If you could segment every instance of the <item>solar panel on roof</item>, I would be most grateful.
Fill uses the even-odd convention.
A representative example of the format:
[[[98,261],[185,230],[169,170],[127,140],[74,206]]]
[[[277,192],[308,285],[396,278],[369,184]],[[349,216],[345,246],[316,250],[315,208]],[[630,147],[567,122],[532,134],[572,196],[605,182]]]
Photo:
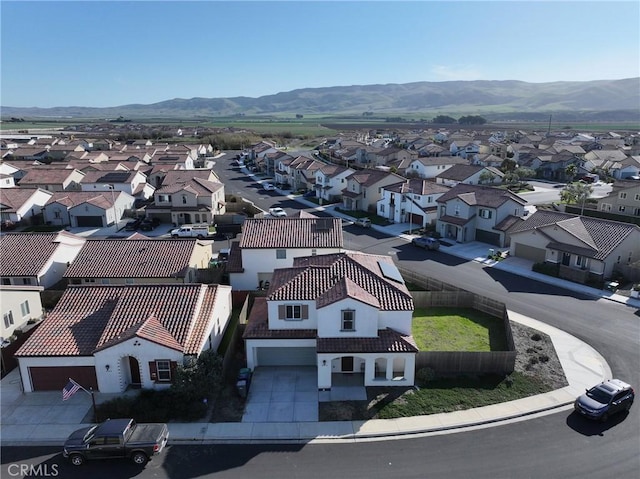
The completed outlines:
[[[404,284],[404,281],[399,271],[395,265],[386,262],[378,261],[379,266],[382,274],[385,278]]]
[[[100,182],[121,183],[127,181],[130,175],[130,172],[110,172],[100,177]]]

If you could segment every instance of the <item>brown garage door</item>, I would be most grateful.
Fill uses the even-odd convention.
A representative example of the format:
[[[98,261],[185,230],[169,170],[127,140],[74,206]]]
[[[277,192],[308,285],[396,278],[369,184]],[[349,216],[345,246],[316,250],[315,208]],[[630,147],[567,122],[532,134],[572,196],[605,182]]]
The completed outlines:
[[[32,386],[34,391],[60,390],[61,391],[68,382],[70,378],[88,390],[92,388],[97,392],[97,380],[94,366],[75,366],[73,367],[29,367],[29,373],[31,378]]]

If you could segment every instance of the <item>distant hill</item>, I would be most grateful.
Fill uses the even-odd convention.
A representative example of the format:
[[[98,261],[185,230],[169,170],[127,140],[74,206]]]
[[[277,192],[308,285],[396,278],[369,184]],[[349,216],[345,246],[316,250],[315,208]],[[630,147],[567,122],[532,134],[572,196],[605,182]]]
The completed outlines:
[[[463,115],[481,115],[517,119],[527,115],[560,112],[579,114],[580,118],[587,114],[594,115],[601,119],[605,116],[627,117],[632,120],[640,118],[640,77],[631,79],[576,82],[531,83],[519,81],[471,81],[419,82],[403,84],[344,86],[299,89],[255,98],[246,97],[173,99],[152,104],[133,104],[104,108],[74,106],[49,108],[2,107],[2,117],[37,117],[114,118],[200,118],[237,115],[312,114],[328,115],[373,113],[377,115],[418,114],[433,116],[438,114]]]

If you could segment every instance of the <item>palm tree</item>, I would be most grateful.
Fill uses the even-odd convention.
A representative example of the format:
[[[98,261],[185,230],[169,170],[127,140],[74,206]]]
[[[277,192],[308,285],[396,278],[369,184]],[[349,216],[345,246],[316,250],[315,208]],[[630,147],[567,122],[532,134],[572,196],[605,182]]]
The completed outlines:
[[[568,179],[568,181],[571,181],[575,176],[577,172],[577,168],[575,164],[569,164],[564,170],[565,174]]]
[[[583,214],[585,202],[590,196],[593,190],[592,186],[589,184],[580,182],[576,182],[567,185],[562,191],[560,195],[562,201],[568,204],[581,204],[581,215]]]

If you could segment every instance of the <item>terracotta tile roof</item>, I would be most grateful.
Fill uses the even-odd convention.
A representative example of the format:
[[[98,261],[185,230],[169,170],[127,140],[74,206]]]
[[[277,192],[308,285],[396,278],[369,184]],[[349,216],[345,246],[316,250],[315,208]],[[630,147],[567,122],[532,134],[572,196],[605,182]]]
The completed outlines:
[[[485,167],[481,166],[463,164],[456,164],[436,176],[437,178],[441,178],[453,180],[457,180],[462,181],[481,171]]]
[[[445,186],[426,179],[412,179],[405,181],[396,183],[385,187],[385,190],[397,193],[410,193],[418,195],[426,195],[442,193],[449,191],[450,187]]]
[[[287,329],[269,330],[268,323],[267,302],[265,297],[258,297],[255,300],[248,318],[246,327],[243,335],[243,339],[315,339],[317,336],[317,331],[313,329]]]
[[[343,244],[342,224],[340,218],[326,217],[305,218],[288,217],[284,218],[250,218],[244,221],[240,247],[244,249],[255,248],[341,248]]]
[[[387,311],[402,311],[413,310],[413,300],[405,284],[384,275],[387,268],[398,272],[391,259],[385,256],[351,252],[295,258],[293,268],[275,269],[267,296],[269,301],[316,301],[323,306],[347,297],[351,297],[368,304],[379,304],[379,309]]]
[[[13,276],[37,276],[42,270],[56,250],[59,246],[58,237],[60,233],[56,232],[50,233],[31,233],[6,233],[0,237],[0,276],[8,277]]]
[[[33,168],[19,182],[21,186],[44,184],[61,184],[65,182],[73,172],[83,173],[78,170],[63,168]]]
[[[82,180],[82,184],[104,183],[115,184],[131,184],[138,172],[133,170],[126,171],[124,170],[100,171],[92,171],[91,170],[84,172],[85,176]]]
[[[242,252],[239,246],[239,242],[237,241],[232,242],[230,251],[227,262],[226,268],[226,272],[231,273],[241,273],[244,271],[242,263]]]
[[[78,255],[69,267],[63,277],[68,278],[184,278],[189,267],[191,258],[197,246],[197,239],[141,239],[134,241],[123,239],[88,239]]]
[[[25,203],[38,191],[47,191],[36,188],[30,188],[3,188],[1,192],[0,201],[0,207],[3,212],[15,212],[26,204]]]
[[[114,195],[110,192],[88,192],[64,191],[62,192],[54,192],[51,198],[47,201],[46,205],[48,206],[54,203],[58,203],[68,208],[80,205],[86,202],[91,204],[95,204],[103,207],[105,206],[110,206],[113,204],[112,199]]]
[[[90,356],[96,351],[134,336],[182,350],[186,354],[195,354],[197,347],[205,342],[205,333],[209,326],[211,303],[215,302],[218,285],[190,284],[168,284],[164,285],[129,285],[69,286],[54,309],[32,335],[18,351],[16,356]]]
[[[366,170],[360,170],[353,173],[347,177],[348,180],[352,180],[362,185],[367,186],[371,186],[388,177],[396,177],[400,180],[402,180],[402,177],[393,173],[387,172],[380,170],[368,169]]]
[[[166,178],[164,179],[162,187],[155,192],[159,193],[168,194],[179,192],[185,190],[191,191],[197,195],[209,195],[219,190],[225,186],[221,183],[206,180],[201,178],[193,178],[187,182],[167,183]]]
[[[409,353],[418,352],[419,350],[412,336],[403,335],[389,328],[378,330],[378,337],[372,337],[342,338],[332,337],[328,338],[320,337],[317,338],[317,353],[372,353],[395,352],[405,352]]]

